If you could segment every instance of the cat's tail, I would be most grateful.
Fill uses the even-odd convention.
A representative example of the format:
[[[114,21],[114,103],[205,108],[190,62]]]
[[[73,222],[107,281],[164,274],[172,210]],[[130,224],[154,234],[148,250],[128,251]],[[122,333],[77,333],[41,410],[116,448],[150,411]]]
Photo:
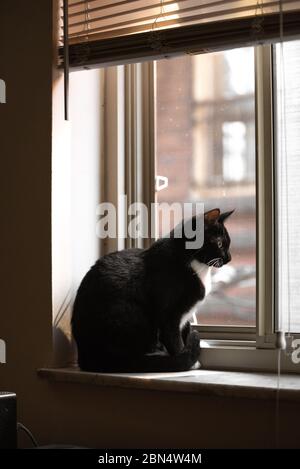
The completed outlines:
[[[109,373],[123,373],[158,372],[175,372],[186,371],[192,368],[198,362],[200,353],[200,338],[198,332],[194,331],[189,334],[185,348],[179,354],[172,356],[162,353],[158,354],[158,353],[140,356],[138,357],[108,357],[104,355],[92,363],[89,361],[88,365],[79,359],[79,366],[83,371]]]

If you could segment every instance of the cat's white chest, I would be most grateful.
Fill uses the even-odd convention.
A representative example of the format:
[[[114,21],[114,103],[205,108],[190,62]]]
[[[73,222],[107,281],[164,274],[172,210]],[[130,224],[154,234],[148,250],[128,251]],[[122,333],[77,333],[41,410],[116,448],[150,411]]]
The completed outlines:
[[[205,296],[206,296],[210,293],[212,288],[211,271],[212,268],[203,263],[200,262],[194,259],[191,263],[191,267],[203,284],[205,288]]]

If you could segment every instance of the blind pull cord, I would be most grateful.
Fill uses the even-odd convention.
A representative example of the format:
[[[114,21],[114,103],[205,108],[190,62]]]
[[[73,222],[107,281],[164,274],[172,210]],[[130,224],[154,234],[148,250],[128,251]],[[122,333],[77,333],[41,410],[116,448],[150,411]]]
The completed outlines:
[[[64,118],[67,122],[69,119],[69,45],[68,22],[68,0],[63,0],[63,7],[64,29]]]

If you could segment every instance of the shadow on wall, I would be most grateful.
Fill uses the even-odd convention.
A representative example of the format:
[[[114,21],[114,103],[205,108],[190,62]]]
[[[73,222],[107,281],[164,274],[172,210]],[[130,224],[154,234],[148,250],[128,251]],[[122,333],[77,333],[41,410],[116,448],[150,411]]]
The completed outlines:
[[[60,367],[66,367],[71,366],[77,363],[77,353],[76,346],[74,340],[70,334],[66,333],[61,327],[53,325],[53,347],[54,351],[53,366]]]

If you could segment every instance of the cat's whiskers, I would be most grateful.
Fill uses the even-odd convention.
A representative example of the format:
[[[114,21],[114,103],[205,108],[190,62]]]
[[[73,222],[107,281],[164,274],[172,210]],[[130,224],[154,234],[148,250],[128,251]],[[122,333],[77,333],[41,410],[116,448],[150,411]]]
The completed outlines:
[[[217,259],[216,258],[211,260],[207,263],[208,266],[212,266]]]
[[[211,267],[212,265],[214,268],[221,259],[220,257],[216,258],[215,258],[211,260],[206,264]]]
[[[215,259],[211,259],[209,262],[208,261],[206,265],[209,267],[215,267],[217,262],[221,259],[219,258],[213,258]],[[198,275],[198,273],[196,272],[194,272],[193,275]]]

